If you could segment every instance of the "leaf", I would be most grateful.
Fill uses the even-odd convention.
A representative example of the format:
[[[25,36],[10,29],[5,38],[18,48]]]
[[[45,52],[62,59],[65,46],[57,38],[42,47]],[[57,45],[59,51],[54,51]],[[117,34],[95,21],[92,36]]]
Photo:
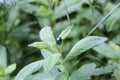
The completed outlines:
[[[68,80],[68,74],[64,72],[61,72],[56,78],[55,80]]]
[[[30,64],[26,66],[19,72],[15,78],[15,80],[25,80],[28,76],[37,71],[42,67],[43,61],[42,59],[41,61],[37,61]]]
[[[4,76],[5,75],[5,71],[4,67],[0,64],[0,76]]]
[[[55,16],[53,17],[58,18],[66,15],[66,11],[65,6],[66,6],[69,13],[71,13],[77,10],[78,9],[80,9],[82,4],[83,4],[84,0],[81,1],[77,0],[65,0],[63,1],[65,2],[61,1],[59,6],[55,8],[54,13]],[[64,5],[64,3],[65,3],[65,4]],[[62,13],[61,14],[61,12],[62,12]]]
[[[71,75],[69,80],[86,80],[90,79],[91,76],[98,75],[105,74],[113,72],[114,69],[116,69],[116,66],[112,65],[109,65],[105,67],[99,68],[96,69],[96,64],[92,63],[84,65],[83,66],[74,72],[71,74],[73,75]]]
[[[18,11],[18,7],[12,7],[10,10],[7,18],[8,20],[6,25],[9,26],[5,29],[9,31],[9,29],[10,31],[13,26],[11,25],[15,24],[16,19],[17,19],[19,14]],[[14,16],[14,17],[13,18],[13,16]]]
[[[118,26],[119,28],[119,23],[120,19],[119,21],[120,17],[119,15],[120,13],[120,9],[119,8],[115,10],[114,13],[111,14],[109,18],[108,16],[108,19],[106,21],[106,28],[107,32],[109,32],[115,29],[117,29]],[[118,25],[117,26],[117,24],[118,24]]]
[[[48,12],[48,10],[46,6],[41,5],[40,8],[40,12],[44,13],[44,14]]]
[[[60,37],[64,40],[67,36],[68,37],[69,34],[71,33],[72,27],[70,27],[66,28],[64,31],[63,30],[59,36]]]
[[[7,55],[6,48],[0,45],[0,65],[2,65],[5,69],[7,65]]]
[[[99,45],[93,48],[94,50],[103,55],[109,58],[116,59],[114,60],[119,60],[120,59],[120,55],[119,52],[120,54],[120,49],[119,49],[115,47],[113,49],[113,47],[109,45],[104,43],[104,44]]]
[[[5,76],[1,77],[0,75],[0,80],[13,80],[9,78],[11,77],[8,75],[7,76],[3,77]]]
[[[27,46],[31,46],[39,49],[44,49],[48,50],[52,52],[54,52],[54,51],[50,45],[44,42],[35,42]]]
[[[18,7],[23,11],[27,13],[29,13],[34,15],[36,13],[38,13],[39,11],[39,7],[35,5],[28,3],[30,2],[25,2],[19,1],[19,4],[16,6]],[[34,11],[35,13],[33,14],[33,13]]]
[[[109,45],[113,48],[119,51],[120,51],[120,47],[114,43],[113,42],[109,42]]]
[[[116,34],[112,40],[112,42],[117,43],[115,44],[120,44],[120,34]]]
[[[48,26],[43,28],[42,28],[39,34],[40,35],[40,39],[45,42],[53,46],[54,44],[55,46],[56,42],[52,31],[50,27]]]
[[[40,17],[39,19],[38,17],[38,22],[41,27],[47,26],[51,24],[50,20],[46,17]],[[45,15],[45,14],[44,13],[44,15]]]
[[[9,66],[5,69],[5,73],[8,74],[12,73],[16,68],[16,64],[15,63]]]
[[[38,73],[34,75],[32,75],[25,80],[55,80],[55,76],[52,75],[47,73],[39,72],[41,73]]]
[[[45,59],[51,56],[53,54],[49,51],[44,49],[41,49],[41,54]]]
[[[55,65],[58,61],[59,59],[60,61],[60,53],[57,53],[52,55],[48,58],[46,58],[43,64],[43,69],[44,67],[45,72],[49,72]]]
[[[84,3],[89,3],[89,0],[63,0],[65,1],[60,1],[60,2],[59,6],[55,7],[54,14],[54,18],[57,18],[65,16],[67,12],[70,13],[74,12],[78,10],[81,10],[83,2]],[[67,7],[67,11],[66,13],[66,9]],[[93,0],[90,1],[93,2]],[[66,8],[65,9],[65,7],[66,7]],[[61,14],[61,12],[62,12],[62,13]]]
[[[70,75],[70,80],[72,80],[74,77],[75,79],[74,80],[76,80],[80,78],[81,77],[82,77],[80,80],[82,80],[82,79],[83,78],[83,80],[86,80],[89,79],[89,78],[94,70],[96,66],[94,63],[90,63],[92,64],[88,64],[84,65],[76,71],[72,73],[71,77]]]
[[[87,37],[77,42],[73,47],[64,60],[65,61],[71,60],[73,58],[86,51],[91,48],[95,47],[95,46],[99,45],[107,40],[107,38],[103,37],[94,36],[90,36],[88,37]]]
[[[116,80],[119,80],[120,78],[120,69],[116,68],[118,69],[114,70],[114,74],[112,75],[114,76]]]

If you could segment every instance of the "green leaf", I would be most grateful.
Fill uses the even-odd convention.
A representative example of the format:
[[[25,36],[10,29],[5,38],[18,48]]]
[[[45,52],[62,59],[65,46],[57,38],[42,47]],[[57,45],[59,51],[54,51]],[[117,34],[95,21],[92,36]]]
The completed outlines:
[[[81,1],[77,0],[65,0],[63,1],[65,2],[61,1],[59,6],[57,7],[55,7],[54,14],[55,16],[53,17],[58,18],[66,15],[66,11],[65,6],[66,6],[69,13],[71,13],[81,8],[82,3],[83,5],[84,0]],[[65,3],[65,4],[64,5],[64,3]],[[61,12],[62,12],[62,13],[61,14]]]
[[[60,59],[60,53],[57,53],[52,55],[48,58],[46,58],[43,64],[43,69],[44,67],[45,72],[49,72],[55,65]]]
[[[90,77],[81,76],[76,73],[76,74],[73,75],[75,76],[71,76],[69,80],[91,80]]]
[[[16,64],[15,63],[9,66],[5,69],[5,73],[8,74],[12,73],[16,68]]]
[[[51,56],[53,54],[51,52],[45,49],[41,49],[41,54],[45,59]]]
[[[120,51],[120,47],[114,43],[113,42],[109,42],[109,45],[113,48],[119,51]]]
[[[0,65],[2,65],[5,69],[7,65],[7,55],[6,48],[0,45]]]
[[[41,5],[40,7],[40,11],[45,14],[45,12],[46,14],[48,10],[46,6]]]
[[[5,75],[5,71],[4,67],[0,64],[0,76],[4,76]]]
[[[78,10],[81,10],[83,2],[84,3],[89,3],[89,0],[63,0],[65,1],[60,1],[60,2],[59,6],[55,7],[54,13],[54,17],[57,18],[62,17],[66,15],[66,11],[65,7],[66,7],[68,12],[70,13],[74,12]],[[90,1],[93,2],[93,0]],[[62,13],[61,14],[61,12],[62,12]]]
[[[99,53],[109,58],[112,58],[112,59],[119,60],[120,59],[120,54],[119,53],[120,53],[120,49],[118,49],[118,47],[116,48],[116,46],[114,47],[114,46],[110,46],[110,45],[104,43],[104,44],[102,44],[93,48],[96,51]],[[114,44],[114,45],[116,45]]]
[[[35,5],[27,3],[25,3],[21,2],[21,3],[18,4],[20,5],[17,5],[21,10],[27,13],[33,14],[33,12],[34,12],[38,13],[39,11],[39,7]]]
[[[35,42],[27,46],[31,46],[39,49],[44,49],[48,50],[52,52],[54,52],[54,51],[51,46],[47,43],[43,42]]]
[[[116,70],[114,72],[113,76],[114,76],[116,80],[119,80],[120,78],[120,69],[116,68]]]
[[[73,47],[69,53],[64,60],[65,61],[71,60],[73,58],[86,51],[91,48],[95,47],[95,46],[99,45],[107,40],[107,38],[103,37],[94,36],[91,36],[87,37],[77,42]]]
[[[9,78],[11,77],[8,75],[7,76],[3,77],[5,76],[1,77],[0,75],[0,80],[14,80]]]
[[[56,78],[55,80],[68,80],[68,74],[64,72],[61,72]]]
[[[51,75],[52,74],[46,73],[41,72],[33,75],[32,75],[25,80],[55,80],[55,76]]]
[[[94,63],[90,63],[92,64],[87,64],[82,66],[81,68],[76,71],[71,74],[73,75],[71,75],[69,80],[74,80],[72,79],[76,80],[80,78],[82,78],[79,80],[86,80],[90,78],[91,74],[94,70],[96,66]]]
[[[93,0],[84,0],[84,3],[88,4],[93,3]]]
[[[15,80],[25,80],[28,76],[37,71],[42,67],[43,61],[42,59],[41,61],[37,61],[30,64],[26,66],[19,72],[15,78]]]
[[[47,26],[47,27],[42,28],[40,32],[40,39],[45,42],[53,46],[57,43],[56,42],[52,31],[50,27]]]
[[[114,69],[116,69],[116,66],[114,65],[109,65],[105,67],[99,68],[96,69],[96,64],[92,63],[84,65],[83,66],[74,72],[71,74],[73,75],[71,75],[69,80],[86,80],[90,79],[91,76],[98,75],[105,74],[113,72]]]
[[[119,8],[115,10],[114,13],[111,14],[106,21],[106,28],[107,32],[109,32],[116,29],[120,29],[118,28],[119,26],[120,19],[119,21],[120,17],[119,15],[120,13],[120,9]]]
[[[72,27],[70,27],[66,28],[64,31],[63,30],[59,36],[60,37],[64,40],[67,36],[68,37],[69,34],[71,33]]]
[[[40,17],[39,19],[38,17],[38,22],[40,26],[45,27],[43,26],[47,26],[51,24],[50,20],[46,17]],[[44,15],[45,15],[45,14],[44,13]]]

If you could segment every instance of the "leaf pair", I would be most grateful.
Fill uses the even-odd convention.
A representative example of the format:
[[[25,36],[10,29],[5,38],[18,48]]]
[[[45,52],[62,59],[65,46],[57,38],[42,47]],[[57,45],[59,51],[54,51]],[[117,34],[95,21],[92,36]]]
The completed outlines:
[[[7,55],[6,48],[2,46],[0,46],[0,76],[5,76],[13,72],[16,68],[16,64],[11,64],[11,65],[7,67]]]
[[[45,49],[53,53],[55,52],[54,47],[56,44],[55,37],[54,39],[53,33],[50,27],[46,27],[42,29],[39,34],[40,35],[40,39],[44,42],[35,42],[27,46],[37,47],[35,48],[41,49]]]

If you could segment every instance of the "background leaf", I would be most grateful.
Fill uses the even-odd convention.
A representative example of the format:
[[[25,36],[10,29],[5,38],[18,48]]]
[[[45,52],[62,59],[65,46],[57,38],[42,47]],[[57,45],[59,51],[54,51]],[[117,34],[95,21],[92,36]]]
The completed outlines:
[[[107,57],[112,59],[119,60],[120,59],[120,55],[119,52],[120,54],[120,49],[114,47],[114,48],[111,46],[105,43],[100,45],[99,45],[93,48],[94,50],[103,55]]]
[[[12,64],[5,69],[5,73],[8,74],[9,74],[15,70],[16,68],[16,64],[14,64],[16,63]]]
[[[69,13],[71,13],[77,10],[78,9],[80,9],[82,4],[83,4],[84,0],[78,1],[80,0],[74,0],[68,1],[70,0],[64,0],[64,2],[62,1],[61,1],[59,6],[55,8],[54,14],[55,16],[53,17],[58,18],[66,15],[66,11],[65,7],[66,6]],[[65,2],[65,5],[64,4]],[[72,6],[71,7],[71,5],[72,5]],[[61,14],[61,12],[62,12],[62,13]]]
[[[71,74],[73,75],[71,75],[69,80],[74,80],[72,79],[77,80],[86,80],[90,79],[91,76],[96,75],[98,75],[110,73],[117,67],[114,65],[109,65],[105,67],[101,68],[96,68],[96,64],[92,63],[84,65],[83,66],[74,72]]]
[[[116,9],[112,15],[111,13],[111,15],[106,21],[106,28],[107,32],[109,32],[113,30],[119,29],[119,24],[115,24],[120,22],[119,17],[120,19],[119,13],[120,15],[120,9],[118,7],[117,11]]]
[[[2,65],[5,69],[7,65],[7,55],[6,48],[0,45],[0,65]]]

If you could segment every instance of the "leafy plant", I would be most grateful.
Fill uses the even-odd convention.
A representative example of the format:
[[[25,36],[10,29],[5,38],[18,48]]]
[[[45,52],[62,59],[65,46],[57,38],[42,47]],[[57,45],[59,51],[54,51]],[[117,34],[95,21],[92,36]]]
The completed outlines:
[[[6,48],[0,45],[0,80],[9,80],[10,78],[10,73],[12,73],[16,68],[16,64],[15,63],[8,66],[7,65],[7,55]]]
[[[27,80],[40,80],[40,79],[44,80],[48,79],[49,80],[81,80],[79,79],[86,80],[101,80],[99,79],[106,80],[119,80],[120,76],[120,71],[119,67],[120,61],[119,62],[120,57],[119,56],[120,50],[119,45],[120,47],[120,22],[119,17],[120,9],[119,11],[120,1],[118,0],[61,0],[15,0],[10,3],[8,1],[4,0],[4,3],[0,3],[0,43],[1,47],[0,51],[4,52],[4,54],[0,54],[0,80],[13,80],[14,78],[18,80],[24,79]],[[31,47],[26,47],[29,43]],[[67,27],[72,24],[73,27]],[[88,36],[90,35],[99,35],[97,36]],[[6,52],[7,50],[7,56],[5,60]],[[11,63],[16,63],[16,64],[11,65]],[[41,40],[39,42],[39,35]],[[106,44],[103,42],[107,40]],[[15,69],[15,70],[12,74],[11,72]],[[15,67],[17,63],[17,65],[19,66]],[[40,32],[39,34],[39,30],[41,30]],[[50,26],[52,27],[45,27]],[[54,32],[54,37],[53,35]]]
[[[108,39],[104,37],[94,36],[90,36],[86,37],[83,39],[77,42],[73,47],[65,58],[63,58],[62,53],[62,47],[64,40],[71,32],[72,27],[69,27],[63,31],[61,33],[59,36],[62,40],[63,41],[59,44],[57,44],[55,39],[53,35],[53,33],[50,27],[44,27],[40,32],[40,40],[41,38],[42,42],[35,42],[29,45],[30,46],[35,47],[42,50],[42,54],[44,57],[44,59],[39,61],[34,62],[30,64],[25,67],[19,72],[15,78],[15,80],[30,80],[35,78],[37,80],[43,80],[47,79],[52,80],[71,80],[75,79],[76,80],[80,79],[81,80],[85,80],[89,78],[94,75],[97,75],[104,74],[112,72],[112,71],[115,67],[112,66],[104,68],[96,69],[95,68],[96,65],[92,63],[85,66],[85,65],[79,69],[72,73],[69,70],[68,71],[68,66],[70,66],[69,62],[71,59],[75,59],[77,56],[86,51],[90,49],[103,43]],[[36,76],[39,75],[43,75],[44,73],[44,76],[48,76],[46,77]],[[86,72],[86,69],[88,69],[87,73],[83,73]],[[35,72],[38,71],[37,73]],[[72,66],[71,68],[73,68]],[[70,72],[71,74],[70,76]],[[33,74],[34,73],[36,74]]]

